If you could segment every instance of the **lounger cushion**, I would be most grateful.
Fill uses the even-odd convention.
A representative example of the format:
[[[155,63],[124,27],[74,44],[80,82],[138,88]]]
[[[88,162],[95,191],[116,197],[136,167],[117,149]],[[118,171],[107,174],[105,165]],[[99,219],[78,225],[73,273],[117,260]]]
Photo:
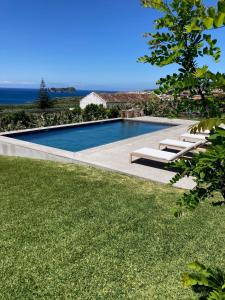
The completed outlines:
[[[193,145],[193,143],[189,142],[179,141],[181,140],[168,139],[164,139],[166,140],[160,141],[160,144],[169,146],[173,146],[178,147],[185,148],[189,147]]]
[[[195,134],[185,133],[186,134],[182,134],[181,137],[182,138],[189,138],[199,140],[205,140],[206,139],[206,135],[199,134]]]
[[[161,159],[169,161],[173,160],[174,157],[176,157],[176,153],[169,152],[155,149],[149,148],[142,148],[137,150],[131,153],[134,155],[136,154],[141,155],[148,156],[154,158]]]

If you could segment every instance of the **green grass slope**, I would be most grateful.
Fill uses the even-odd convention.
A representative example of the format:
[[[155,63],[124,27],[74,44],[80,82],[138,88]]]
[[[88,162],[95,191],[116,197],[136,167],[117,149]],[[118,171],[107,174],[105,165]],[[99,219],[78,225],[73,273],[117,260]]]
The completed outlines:
[[[173,217],[171,210],[182,191],[169,187],[92,168],[74,165],[66,165],[49,162],[4,157],[0,159],[0,258],[0,291],[1,299],[162,299],[195,299],[190,289],[183,289],[180,282],[180,274],[186,270],[185,266],[189,262],[197,259],[208,265],[215,265],[225,268],[225,257],[224,253],[225,243],[225,207],[212,207],[207,204],[179,219]]]

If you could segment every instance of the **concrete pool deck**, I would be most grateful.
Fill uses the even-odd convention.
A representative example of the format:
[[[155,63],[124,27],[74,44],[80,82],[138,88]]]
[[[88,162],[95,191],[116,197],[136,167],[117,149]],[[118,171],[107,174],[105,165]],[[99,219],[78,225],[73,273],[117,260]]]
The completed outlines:
[[[169,124],[176,126],[131,138],[76,152],[72,152],[31,143],[3,136],[7,133],[0,133],[0,155],[20,156],[25,157],[75,163],[81,163],[90,165],[111,170],[125,174],[142,178],[162,183],[169,183],[170,179],[176,174],[173,171],[166,169],[164,164],[146,160],[137,160],[132,164],[129,163],[129,153],[143,147],[150,147],[158,149],[158,143],[162,140],[167,138],[178,139],[179,136],[187,131],[190,126],[196,123],[196,121],[185,120],[181,119],[171,119],[145,116],[145,117],[134,118],[130,120]],[[194,187],[194,181],[190,178],[184,178],[174,185],[177,187],[186,189],[190,189]]]

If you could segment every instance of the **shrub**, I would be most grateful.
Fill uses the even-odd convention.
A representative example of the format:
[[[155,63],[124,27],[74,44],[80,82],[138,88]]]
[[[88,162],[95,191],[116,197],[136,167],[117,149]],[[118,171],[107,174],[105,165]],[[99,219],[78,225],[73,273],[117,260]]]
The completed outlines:
[[[18,111],[20,112],[11,113],[4,115],[0,117],[0,128],[2,131],[18,129],[23,129],[31,127],[35,126],[34,125],[32,119],[29,114],[28,114],[23,111]]]
[[[118,118],[120,115],[120,111],[118,107],[113,107],[109,109],[108,110],[107,112],[108,118]]]
[[[88,105],[87,105],[83,111],[83,120],[86,121],[91,121],[95,120],[104,119],[107,117],[107,112],[106,108],[103,107],[103,105],[90,104]]]
[[[184,99],[180,101],[179,101],[177,109],[178,112],[188,116],[191,117],[194,113],[194,115],[198,115],[200,116],[204,115],[204,111],[205,109],[202,105],[201,101],[197,100],[194,100],[190,98],[188,99]],[[207,98],[207,103],[209,116],[210,118],[215,117],[217,117],[221,115],[221,111],[223,110],[223,103],[217,98],[212,97],[208,99]]]
[[[51,113],[47,113],[35,114],[35,117],[37,126],[41,126],[41,127],[58,125],[74,123],[77,123],[82,121],[81,111],[78,109],[76,109],[72,111],[69,110]]]
[[[220,192],[225,202],[225,129],[218,127],[216,129],[212,130],[209,138],[208,139],[211,144],[208,147],[206,152],[201,152],[193,156],[192,160],[181,160],[171,164],[178,172],[171,181],[171,183],[174,183],[185,176],[193,176],[196,183],[196,187],[189,192],[184,194],[178,201],[177,203],[179,207],[176,211],[174,215],[179,216],[182,212],[184,208],[192,209],[196,208],[198,204],[208,198],[213,196],[215,192]]]
[[[190,99],[192,98],[186,99],[175,99],[177,98],[171,99],[164,98],[160,99],[153,99],[146,104],[144,108],[144,114],[149,115],[160,117],[172,117],[179,116],[184,117],[193,118],[193,116],[199,116],[203,115],[204,107],[202,107],[201,101]],[[216,117],[220,116],[224,109],[224,103],[218,99],[211,98],[207,100],[210,119],[212,117]]]
[[[22,129],[37,127],[42,127],[58,125],[74,123],[85,121],[89,121],[110,118],[114,118],[118,117],[120,113],[118,108],[112,108],[108,110],[101,106],[90,104],[92,105],[87,106],[85,110],[82,111],[80,107],[76,106],[71,110],[36,112],[27,112],[21,111],[12,113],[0,114],[0,131],[6,131]]]
[[[184,287],[192,287],[193,291],[199,296],[199,300],[225,300],[225,274],[219,269],[214,269],[208,268],[198,262],[195,262],[188,265],[192,272],[183,274],[182,280]]]
[[[179,100],[173,99],[162,99],[156,98],[158,99],[153,99],[146,104],[144,108],[144,111],[145,115],[150,115],[160,117],[170,117],[177,116],[178,112],[179,112],[178,109]]]

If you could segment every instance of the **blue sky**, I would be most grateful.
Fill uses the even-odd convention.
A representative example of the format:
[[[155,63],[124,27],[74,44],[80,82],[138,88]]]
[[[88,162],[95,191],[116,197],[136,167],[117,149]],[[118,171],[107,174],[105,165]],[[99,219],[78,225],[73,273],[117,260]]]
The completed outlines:
[[[139,0],[37,0],[0,0],[0,34],[1,38],[0,55],[0,86],[15,87],[38,87],[42,76],[49,86],[63,86],[72,85],[80,89],[127,90],[154,88],[156,80],[177,69],[175,65],[162,68],[137,63],[137,58],[148,53],[148,47],[142,33],[153,30],[153,21],[158,15],[153,10],[141,8]],[[215,34],[223,53],[220,64],[215,64],[210,58],[200,62],[209,64],[211,70],[225,72],[225,28],[216,31]]]

